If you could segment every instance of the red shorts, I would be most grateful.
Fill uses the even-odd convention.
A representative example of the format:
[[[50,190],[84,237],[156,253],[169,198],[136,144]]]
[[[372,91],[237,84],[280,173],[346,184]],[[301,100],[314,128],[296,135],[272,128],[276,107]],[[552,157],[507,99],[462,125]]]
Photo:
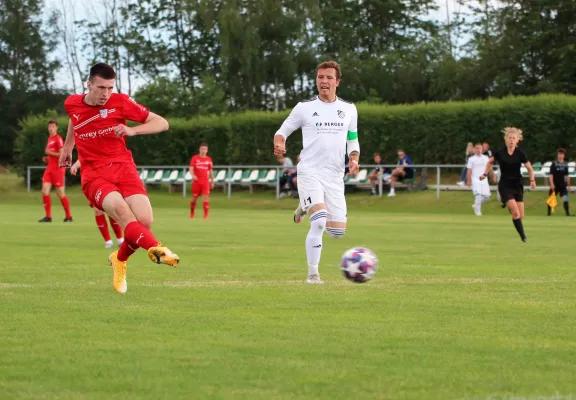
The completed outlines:
[[[210,184],[208,180],[196,180],[198,181],[193,181],[191,187],[192,195],[193,197],[197,197],[201,195],[205,195],[206,196],[210,194]]]
[[[93,207],[103,210],[102,203],[106,196],[113,192],[119,192],[124,198],[138,194],[148,195],[134,164],[132,163],[111,163],[97,168],[84,170],[81,174],[82,186],[82,190],[85,196]]]
[[[43,183],[49,183],[56,187],[63,187],[65,184],[65,168],[56,168],[58,169],[47,168],[44,172],[42,180]]]

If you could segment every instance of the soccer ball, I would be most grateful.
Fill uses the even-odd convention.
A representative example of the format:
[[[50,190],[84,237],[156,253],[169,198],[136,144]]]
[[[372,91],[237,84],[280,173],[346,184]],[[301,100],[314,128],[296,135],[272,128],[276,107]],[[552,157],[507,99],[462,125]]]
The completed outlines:
[[[366,248],[360,247],[356,247],[346,251],[342,257],[340,266],[343,274],[347,279],[356,283],[363,283],[373,278],[378,267],[378,259],[372,251]]]

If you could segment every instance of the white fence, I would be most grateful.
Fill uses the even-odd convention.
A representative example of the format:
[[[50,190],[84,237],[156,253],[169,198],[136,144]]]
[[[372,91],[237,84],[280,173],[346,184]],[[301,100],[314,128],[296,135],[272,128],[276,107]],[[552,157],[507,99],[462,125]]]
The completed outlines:
[[[233,186],[239,184],[244,186],[261,184],[275,188],[276,198],[279,199],[280,189],[280,178],[283,167],[279,165],[227,165],[225,166],[214,166],[214,171],[225,171],[223,175],[224,179],[217,181],[217,185],[223,187],[227,192],[227,196],[231,199]],[[187,190],[187,185],[191,180],[188,165],[141,165],[137,167],[145,184],[168,184],[172,186],[182,185],[182,196],[186,198]],[[441,185],[441,173],[443,169],[451,169],[460,171],[465,165],[416,164],[411,166],[416,169],[413,184],[409,185],[419,188],[421,181],[425,189],[435,190],[437,199],[440,199],[440,192],[451,190],[470,190],[469,188],[455,185]],[[366,177],[377,165],[361,165],[359,177],[346,180],[346,185],[366,186],[369,182]],[[264,171],[268,171],[273,178],[269,177],[263,181],[245,180],[235,178],[240,170],[240,177],[244,171]],[[35,169],[45,169],[46,165],[41,166],[28,166],[26,179],[27,183],[27,190],[31,192],[31,171]],[[545,171],[537,171],[535,177],[544,179],[544,186],[539,186],[536,190],[549,190],[547,175]],[[147,180],[146,171],[152,171],[156,174],[162,170],[162,177],[151,182]],[[436,184],[430,184],[426,178],[431,169],[436,171]],[[383,180],[379,178],[378,193],[381,198],[383,194]],[[377,166],[392,169],[398,165],[390,164]],[[496,186],[491,186],[492,190],[496,190]],[[399,187],[406,186],[400,182]],[[171,174],[165,177],[166,172]],[[530,190],[528,185],[525,190]]]

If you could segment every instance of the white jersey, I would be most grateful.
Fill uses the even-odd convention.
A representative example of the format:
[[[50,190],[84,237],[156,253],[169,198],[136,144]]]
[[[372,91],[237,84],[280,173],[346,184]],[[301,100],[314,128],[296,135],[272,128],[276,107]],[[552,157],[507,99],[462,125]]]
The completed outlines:
[[[474,155],[468,158],[467,168],[471,170],[471,180],[472,190],[475,195],[479,195],[490,196],[490,189],[488,179],[480,180],[480,176],[484,174],[486,166],[489,160],[488,156],[482,155],[478,156]]]
[[[303,143],[303,149],[300,155],[300,161],[297,166],[298,174],[310,174],[343,178],[345,166],[345,156],[347,149],[347,141],[352,140],[357,144],[357,111],[356,106],[337,97],[336,101],[329,103],[321,101],[317,95],[312,99],[298,103],[284,122],[276,134],[282,136],[286,139],[291,133],[300,128],[302,129]]]
[[[488,156],[482,155],[478,156],[474,155],[469,157],[467,165],[467,168],[471,170],[471,179],[479,179],[481,175],[483,175],[485,171],[486,166],[489,160]]]

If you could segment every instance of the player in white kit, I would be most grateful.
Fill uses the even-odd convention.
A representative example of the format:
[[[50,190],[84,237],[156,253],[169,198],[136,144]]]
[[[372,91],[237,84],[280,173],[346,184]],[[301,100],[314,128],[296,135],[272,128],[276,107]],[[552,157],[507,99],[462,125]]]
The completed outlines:
[[[297,104],[274,137],[274,153],[277,157],[285,154],[285,141],[292,132],[301,128],[303,137],[303,147],[297,167],[298,179],[299,206],[294,213],[294,222],[299,223],[308,212],[310,219],[310,228],[305,243],[308,266],[308,274],[307,283],[322,284],[318,269],[322,247],[322,237],[325,229],[333,238],[343,237],[346,229],[347,211],[344,189],[345,153],[349,156],[349,175],[357,175],[359,168],[359,148],[357,129],[357,110],[354,104],[345,101],[336,96],[336,89],[340,83],[341,73],[339,64],[333,61],[320,63],[316,70],[316,80],[318,95],[311,99]]]
[[[473,205],[474,212],[478,216],[482,216],[481,208],[489,199],[491,194],[489,184],[487,180],[480,180],[480,176],[484,174],[489,158],[485,155],[483,155],[483,149],[482,144],[478,143],[474,146],[474,155],[469,157],[467,165],[467,185],[472,187],[472,191],[475,197],[475,201]],[[496,183],[496,177],[492,171],[494,183]]]

